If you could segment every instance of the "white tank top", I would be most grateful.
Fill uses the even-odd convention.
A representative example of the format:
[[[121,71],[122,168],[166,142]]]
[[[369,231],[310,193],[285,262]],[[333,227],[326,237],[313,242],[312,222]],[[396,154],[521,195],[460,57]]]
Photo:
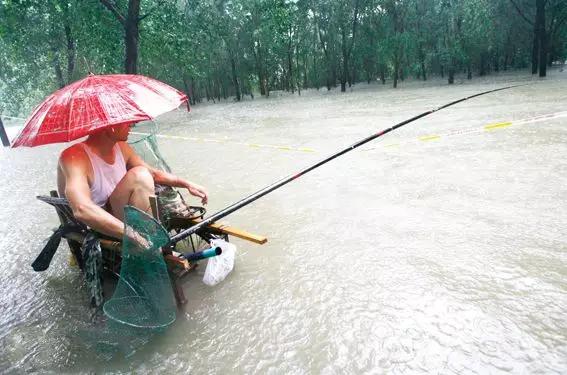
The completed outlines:
[[[90,160],[93,171],[93,179],[92,184],[90,187],[91,198],[96,205],[103,207],[107,202],[109,197],[126,173],[126,164],[120,147],[117,143],[113,148],[114,158],[114,164],[109,164],[91,150],[89,146],[84,143],[82,143],[84,149]]]

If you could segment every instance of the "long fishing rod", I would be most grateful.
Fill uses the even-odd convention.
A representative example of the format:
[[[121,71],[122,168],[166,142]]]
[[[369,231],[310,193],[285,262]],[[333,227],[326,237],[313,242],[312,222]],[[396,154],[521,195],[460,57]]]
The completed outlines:
[[[253,202],[271,192],[328,162],[336,158],[392,131],[426,116],[469,99],[495,92],[525,85],[514,85],[483,92],[463,98],[457,100],[420,114],[413,117],[365,138],[335,153],[296,173],[283,178],[275,182],[229,206],[201,221],[197,224],[177,234],[170,239],[169,245],[172,245],[186,238],[200,229],[223,218],[241,208]]]

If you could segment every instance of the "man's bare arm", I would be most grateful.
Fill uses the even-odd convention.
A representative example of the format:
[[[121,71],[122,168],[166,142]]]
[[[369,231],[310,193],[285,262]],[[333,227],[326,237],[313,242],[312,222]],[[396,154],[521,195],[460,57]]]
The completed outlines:
[[[88,161],[83,151],[76,148],[70,148],[63,153],[59,161],[62,171],[65,177],[65,195],[69,202],[75,217],[80,221],[97,231],[121,240],[123,233],[123,222],[118,219],[94,203],[91,198],[87,175],[88,167]]]

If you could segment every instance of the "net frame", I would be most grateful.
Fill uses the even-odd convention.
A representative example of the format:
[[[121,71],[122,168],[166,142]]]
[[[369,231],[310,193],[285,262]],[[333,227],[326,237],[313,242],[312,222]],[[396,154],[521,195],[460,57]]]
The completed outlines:
[[[122,261],[119,280],[113,295],[103,306],[103,312],[111,321],[131,327],[151,330],[162,329],[172,324],[176,318],[176,306],[168,270],[160,249],[169,242],[169,236],[165,228],[150,215],[132,206],[125,206],[125,221],[122,251]]]

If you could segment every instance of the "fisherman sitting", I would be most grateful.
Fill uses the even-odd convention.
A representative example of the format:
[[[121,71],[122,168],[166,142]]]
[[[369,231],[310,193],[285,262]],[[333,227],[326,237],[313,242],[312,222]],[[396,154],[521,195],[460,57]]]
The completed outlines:
[[[203,187],[164,171],[153,168],[144,162],[126,142],[133,123],[104,127],[91,134],[84,142],[73,145],[62,152],[59,161],[57,177],[59,194],[67,198],[76,219],[97,231],[115,238],[122,238],[124,230],[124,206],[130,205],[149,213],[151,212],[149,197],[154,194],[154,184],[184,188],[192,195],[201,198],[202,205],[207,203],[208,195]]]

